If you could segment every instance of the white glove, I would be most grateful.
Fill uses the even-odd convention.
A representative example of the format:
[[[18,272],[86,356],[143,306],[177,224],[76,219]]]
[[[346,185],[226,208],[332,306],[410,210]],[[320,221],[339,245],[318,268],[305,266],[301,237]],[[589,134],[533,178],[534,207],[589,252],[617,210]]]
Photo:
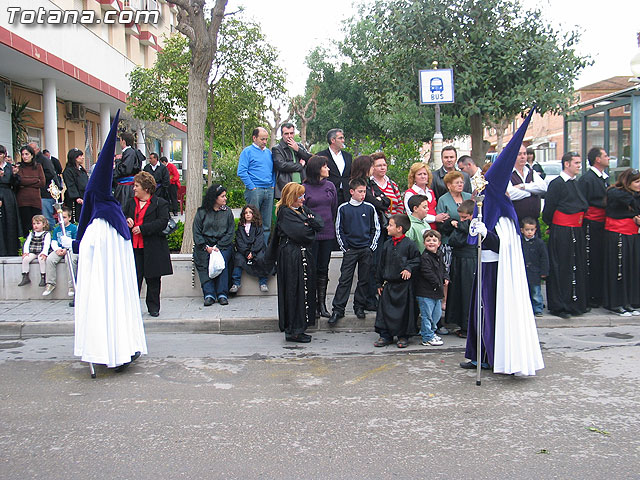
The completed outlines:
[[[479,234],[483,240],[487,235],[488,230],[485,224],[476,218],[471,221],[469,231],[469,235],[474,237]]]
[[[60,237],[59,242],[62,247],[66,249],[71,249],[73,240],[69,237],[64,235]]]

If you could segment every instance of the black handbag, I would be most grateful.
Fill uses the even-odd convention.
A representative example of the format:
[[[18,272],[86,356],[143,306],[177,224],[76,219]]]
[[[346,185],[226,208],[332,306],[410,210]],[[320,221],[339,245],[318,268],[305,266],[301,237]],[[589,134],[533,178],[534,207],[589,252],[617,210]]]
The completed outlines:
[[[177,228],[177,223],[171,218],[170,218],[167,225],[163,231],[162,230],[163,235],[167,236],[174,232]]]

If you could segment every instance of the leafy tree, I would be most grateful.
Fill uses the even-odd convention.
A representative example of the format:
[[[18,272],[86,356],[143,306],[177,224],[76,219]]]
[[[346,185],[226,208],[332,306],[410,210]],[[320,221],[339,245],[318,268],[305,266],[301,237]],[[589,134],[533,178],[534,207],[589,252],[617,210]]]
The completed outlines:
[[[561,33],[545,23],[539,10],[525,10],[518,0],[379,0],[374,3],[362,5],[358,16],[350,20],[342,51],[360,72],[360,81],[380,117],[377,122],[386,121],[393,124],[394,118],[401,123],[415,116],[411,111],[418,102],[418,70],[428,67],[436,59],[442,67],[454,67],[456,104],[442,106],[444,137],[452,137],[456,132],[449,130],[456,124],[444,122],[444,114],[460,115],[468,120],[472,138],[473,157],[477,161],[484,157],[485,151],[482,140],[483,128],[487,121],[497,122],[517,115],[536,104],[541,115],[548,111],[557,113],[569,108],[573,100],[573,83],[581,69],[588,64],[588,58],[579,56],[573,49],[579,38],[578,32]]]
[[[136,117],[146,120],[160,120],[167,121],[186,112],[189,131],[189,156],[187,180],[187,218],[185,234],[190,239],[183,244],[183,252],[189,252],[192,245],[191,220],[201,202],[202,162],[205,144],[208,148],[209,184],[212,180],[212,163],[218,151],[238,144],[243,120],[249,131],[263,123],[266,98],[280,98],[285,92],[285,78],[283,70],[277,66],[277,51],[267,43],[257,24],[226,16],[222,18],[226,1],[218,0],[204,26],[199,24],[204,4],[202,0],[168,0],[179,7],[178,30],[186,36],[174,35],[167,39],[164,50],[159,53],[157,63],[150,69],[137,68],[130,74],[131,90],[128,108]],[[220,15],[215,47],[207,71],[204,86],[198,76],[197,85],[192,85],[192,74],[195,66],[200,77],[208,59],[201,54],[196,58],[194,48],[202,48],[207,42],[202,43],[193,34],[213,25],[215,15]],[[201,131],[198,123],[196,145],[191,137],[192,129],[190,111],[205,115]],[[196,93],[198,100],[194,100],[189,94]],[[200,26],[194,29],[192,22]],[[199,101],[197,107],[192,104]]]
[[[227,0],[216,0],[214,7],[210,10],[209,15],[205,18],[205,0],[167,0],[178,8],[177,23],[176,29],[188,38],[190,55],[187,94],[187,113],[189,156],[190,160],[187,165],[187,191],[186,196],[187,202],[185,231],[181,252],[190,253],[193,247],[193,239],[192,226],[196,211],[201,202],[201,193],[202,177],[200,160],[203,156],[208,84],[211,67],[217,51],[217,45],[218,33],[224,16]]]

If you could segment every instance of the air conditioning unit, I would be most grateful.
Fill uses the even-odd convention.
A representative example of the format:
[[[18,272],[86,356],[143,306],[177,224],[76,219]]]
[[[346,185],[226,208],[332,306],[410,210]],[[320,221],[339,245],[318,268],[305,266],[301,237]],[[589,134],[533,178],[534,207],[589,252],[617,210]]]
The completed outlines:
[[[72,121],[84,121],[86,118],[86,107],[85,107],[79,103],[71,102],[65,102],[66,104],[67,118]]]

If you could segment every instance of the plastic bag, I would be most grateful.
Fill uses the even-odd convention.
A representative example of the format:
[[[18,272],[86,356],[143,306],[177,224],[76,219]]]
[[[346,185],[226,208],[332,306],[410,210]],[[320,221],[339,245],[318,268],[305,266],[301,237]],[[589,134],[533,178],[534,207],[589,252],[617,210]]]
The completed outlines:
[[[210,254],[209,265],[208,270],[209,274],[209,278],[213,279],[220,275],[224,271],[225,267],[225,262],[224,258],[222,254],[219,250],[213,250]]]

